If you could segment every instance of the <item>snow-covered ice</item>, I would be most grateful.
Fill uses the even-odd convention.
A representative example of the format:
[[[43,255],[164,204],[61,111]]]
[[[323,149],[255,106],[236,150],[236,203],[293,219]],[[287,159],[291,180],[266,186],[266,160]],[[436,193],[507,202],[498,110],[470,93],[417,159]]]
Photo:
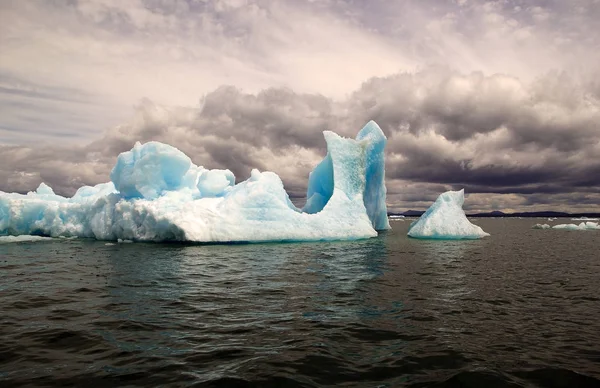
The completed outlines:
[[[464,190],[458,191],[449,191],[441,194],[429,209],[417,220],[410,225],[408,235],[415,238],[434,239],[477,239],[490,235],[477,226],[471,223],[467,218],[465,213],[462,208],[464,201]]]
[[[297,209],[291,202],[280,178],[275,173],[252,170],[250,178],[236,185],[233,173],[228,170],[209,170],[194,164],[189,157],[174,147],[158,142],[136,143],[132,150],[120,154],[110,176],[111,182],[80,188],[72,198],[57,196],[50,187],[42,183],[35,192],[23,194],[0,192],[0,235],[76,236],[115,241],[193,241],[198,242],[285,241],[355,239],[377,236],[377,230],[390,229],[387,216],[384,162],[384,149],[387,139],[375,122],[369,122],[354,139],[343,138],[330,131],[324,132],[328,152],[326,158],[310,173],[307,196],[307,203],[304,209]]]

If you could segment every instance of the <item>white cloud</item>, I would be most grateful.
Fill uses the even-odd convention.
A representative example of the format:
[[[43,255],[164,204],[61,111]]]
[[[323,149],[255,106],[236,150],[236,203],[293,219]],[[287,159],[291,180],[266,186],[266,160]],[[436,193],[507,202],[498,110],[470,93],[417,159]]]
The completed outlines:
[[[330,97],[342,99],[370,77],[417,69],[436,63],[466,72],[503,73],[530,80],[554,68],[587,71],[600,61],[598,46],[599,29],[592,19],[597,13],[591,0],[578,0],[572,9],[558,3],[543,7],[541,2],[528,2],[528,18],[515,11],[520,1],[488,2],[389,2],[374,0],[368,4],[340,1],[320,1],[308,2],[261,0],[195,1],[175,0],[83,0],[75,3],[58,1],[8,1],[0,5],[3,21],[0,25],[0,80],[25,80],[38,90],[52,91],[63,103],[57,107],[31,96],[21,116],[30,115],[36,104],[41,107],[36,132],[43,137],[44,124],[81,137],[89,137],[126,118],[131,106],[146,97],[165,105],[195,105],[201,96],[223,84],[230,84],[251,92],[274,86],[287,86],[299,92],[320,93]],[[14,118],[0,123],[0,142],[19,143],[19,137],[7,129],[15,127],[29,129],[32,123]],[[73,95],[67,90],[88,96],[97,107],[74,105],[64,97]],[[70,117],[73,110],[88,118],[87,123],[78,122]],[[533,21],[533,14],[544,23]]]
[[[37,88],[78,90],[97,97],[99,104],[127,108],[145,96],[166,105],[194,105],[202,95],[224,84],[230,84],[254,92],[269,86],[288,86],[302,92],[317,92],[340,97],[359,86],[362,81],[374,75],[383,75],[406,69],[409,64],[393,47],[376,36],[325,12],[316,14],[302,8],[277,2],[256,2],[234,1],[189,4],[184,1],[159,2],[92,0],[78,2],[76,7],[65,5],[56,8],[52,3],[13,2],[2,11],[9,23],[4,23],[0,31],[1,58],[0,77],[11,79],[26,79]],[[117,109],[112,116],[122,120],[126,109]],[[65,105],[63,109],[83,111],[81,107]],[[105,128],[106,122],[96,122],[98,132]],[[147,7],[151,2],[155,7]]]

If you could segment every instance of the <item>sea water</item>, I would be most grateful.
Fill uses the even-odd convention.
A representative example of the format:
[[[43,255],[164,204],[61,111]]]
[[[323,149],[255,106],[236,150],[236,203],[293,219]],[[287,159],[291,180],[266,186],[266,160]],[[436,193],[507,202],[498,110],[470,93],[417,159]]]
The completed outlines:
[[[410,219],[391,222],[393,229],[372,239],[344,242],[220,245],[110,243],[81,239],[60,239],[0,244],[0,386],[111,386],[306,387],[341,386],[349,387],[454,386],[592,386],[600,384],[600,254],[600,233],[530,229],[539,219],[472,219],[492,236],[472,241],[427,241],[406,237]]]

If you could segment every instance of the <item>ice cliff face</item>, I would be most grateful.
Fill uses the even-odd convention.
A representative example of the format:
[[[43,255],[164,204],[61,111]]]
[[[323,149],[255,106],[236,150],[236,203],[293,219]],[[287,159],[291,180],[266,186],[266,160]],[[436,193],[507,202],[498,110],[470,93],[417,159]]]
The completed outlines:
[[[304,210],[297,209],[290,200],[279,177],[275,173],[253,170],[250,178],[236,185],[234,175],[228,170],[208,170],[193,164],[190,158],[174,147],[157,142],[137,143],[132,150],[121,154],[110,175],[112,182],[80,188],[72,198],[57,196],[51,188],[42,183],[37,190],[26,195],[0,192],[0,235],[77,236],[108,240],[225,242],[256,241],[290,241],[356,239],[377,236],[376,230],[389,229],[385,199],[384,149],[387,140],[378,125],[371,121],[359,133],[356,139],[343,138],[332,132],[324,131],[328,154],[309,176],[308,200]]]

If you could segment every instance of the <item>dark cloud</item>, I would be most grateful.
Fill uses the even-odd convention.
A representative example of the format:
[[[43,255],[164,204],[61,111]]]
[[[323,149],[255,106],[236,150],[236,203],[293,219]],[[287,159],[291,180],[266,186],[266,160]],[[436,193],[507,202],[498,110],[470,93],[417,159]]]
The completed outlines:
[[[43,180],[62,194],[72,194],[81,184],[95,184],[106,180],[118,153],[130,149],[135,142],[160,141],[174,145],[190,156],[195,163],[210,168],[230,168],[240,180],[247,178],[252,167],[279,173],[295,201],[303,195],[309,171],[326,152],[322,130],[333,130],[346,136],[353,136],[370,119],[376,120],[388,137],[387,161],[388,199],[392,209],[420,208],[444,190],[465,187],[470,194],[469,210],[492,210],[496,208],[526,209],[539,206],[595,210],[600,193],[600,102],[597,97],[597,83],[575,80],[563,73],[552,73],[529,85],[506,75],[459,74],[445,69],[432,68],[418,73],[406,73],[368,80],[344,102],[336,102],[320,95],[300,94],[288,89],[267,89],[257,94],[249,94],[230,86],[221,87],[206,96],[201,108],[165,107],[144,99],[137,107],[132,122],[108,130],[101,139],[80,147],[40,146],[1,146],[0,151],[0,190],[21,192],[34,189]]]
[[[201,134],[212,134],[224,139],[231,138],[250,144],[257,147],[263,146],[270,147],[276,150],[287,147],[293,144],[308,148],[319,148],[323,146],[321,131],[328,129],[332,121],[332,101],[320,95],[298,94],[288,89],[267,89],[256,95],[244,94],[234,87],[230,86],[220,88],[206,97],[202,113],[197,124],[197,131]]]

